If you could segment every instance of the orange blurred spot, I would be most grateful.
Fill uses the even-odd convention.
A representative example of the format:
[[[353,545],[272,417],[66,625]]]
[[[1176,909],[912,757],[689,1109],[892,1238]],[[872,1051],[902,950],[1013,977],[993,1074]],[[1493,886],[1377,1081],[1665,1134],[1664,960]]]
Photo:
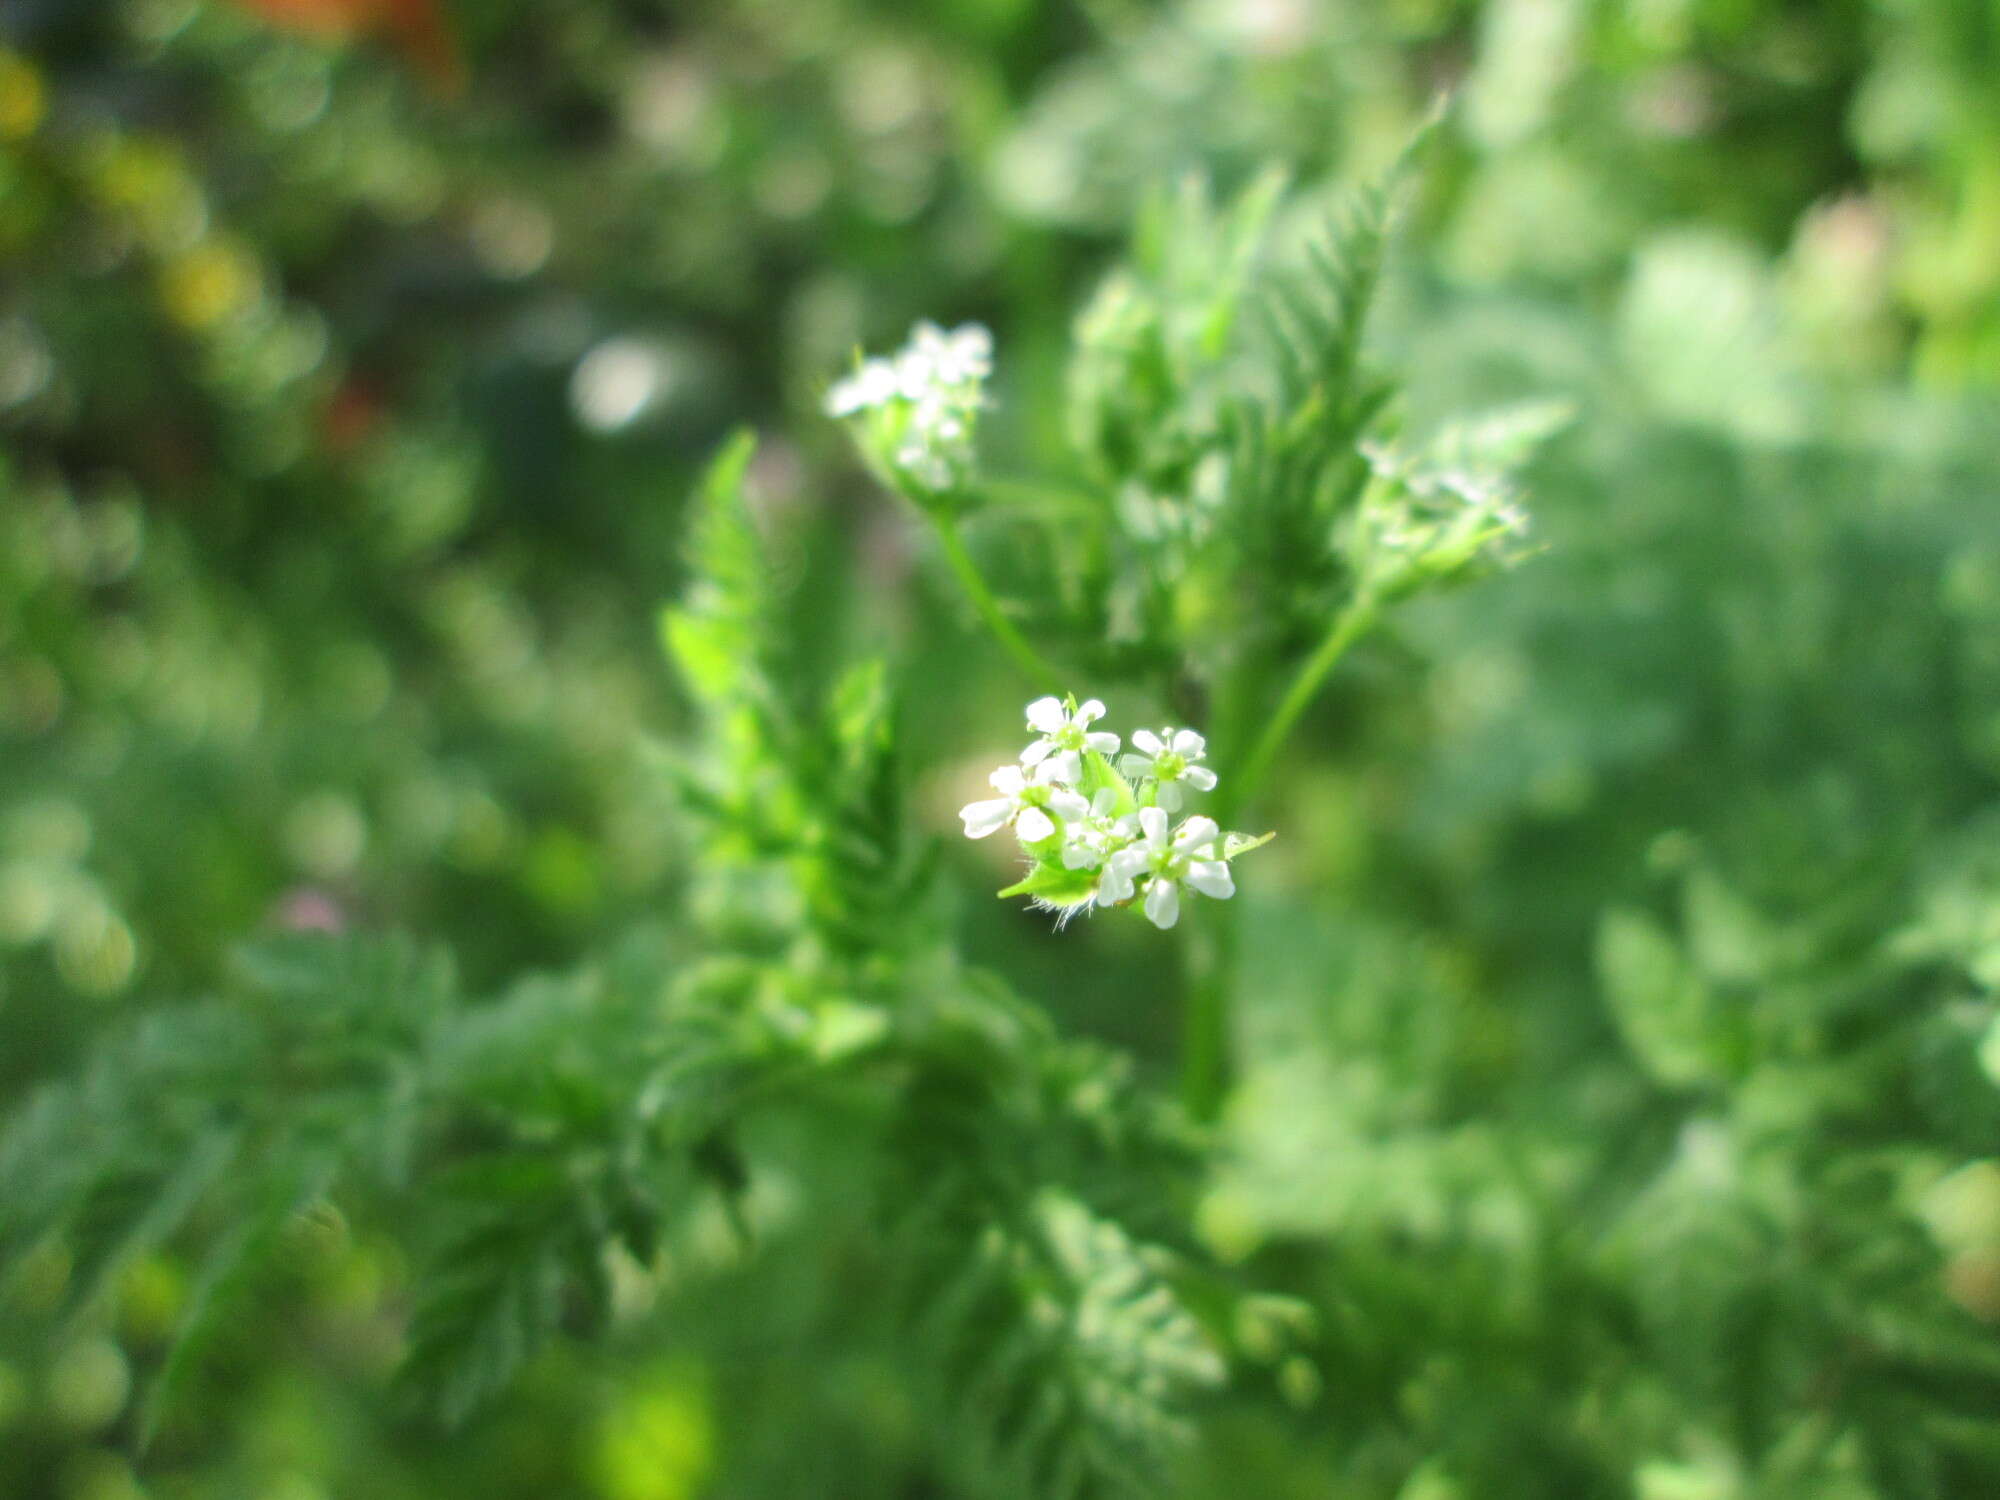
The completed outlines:
[[[321,437],[326,450],[337,455],[352,453],[369,439],[385,414],[386,404],[380,391],[371,383],[359,377],[349,377],[334,392],[321,414]]]
[[[338,43],[372,36],[389,40],[438,90],[455,95],[464,87],[465,75],[455,36],[439,0],[238,0],[239,4],[277,26]]]

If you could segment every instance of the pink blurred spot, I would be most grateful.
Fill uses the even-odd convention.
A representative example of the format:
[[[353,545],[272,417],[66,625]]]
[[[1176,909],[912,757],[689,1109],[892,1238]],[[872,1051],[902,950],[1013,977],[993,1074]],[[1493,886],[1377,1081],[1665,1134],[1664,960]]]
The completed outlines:
[[[277,923],[288,931],[338,934],[346,929],[347,919],[342,907],[328,894],[316,888],[306,887],[292,890],[280,901],[276,913]]]

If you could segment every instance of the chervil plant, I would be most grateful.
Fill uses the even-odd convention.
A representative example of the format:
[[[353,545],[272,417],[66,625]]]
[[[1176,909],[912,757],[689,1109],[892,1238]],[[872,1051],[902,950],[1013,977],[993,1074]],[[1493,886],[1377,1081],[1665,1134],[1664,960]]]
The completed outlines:
[[[172,1422],[174,1395],[260,1287],[301,1218],[334,1212],[393,1242],[412,1270],[400,1331],[405,1392],[450,1421],[490,1401],[553,1336],[650,1329],[644,1309],[673,1299],[692,1318],[707,1279],[736,1285],[747,1316],[793,1316],[770,1341],[861,1340],[910,1405],[934,1470],[968,1493],[1159,1494],[1203,1393],[1293,1359],[1307,1318],[1218,1264],[1194,1221],[1206,1130],[1226,1091],[1236,860],[1270,839],[1225,831],[1263,795],[1282,748],[1342,656],[1404,600],[1512,558],[1525,520],[1507,476],[1552,422],[1541,408],[1406,442],[1361,337],[1391,214],[1386,186],[1303,234],[1276,228],[1284,194],[1270,179],[1219,213],[1194,188],[1159,203],[1080,321],[1068,379],[1074,452],[1049,478],[996,478],[978,444],[1005,363],[984,330],[920,325],[901,354],[860,363],[827,394],[873,473],[922,517],[978,616],[1034,690],[1025,746],[960,815],[969,837],[1014,839],[1028,868],[1009,889],[1058,915],[1126,910],[1187,934],[1182,1097],[1157,1097],[1117,1052],[1066,1038],[1046,1007],[967,963],[956,947],[945,871],[905,795],[918,743],[902,733],[895,664],[866,659],[824,672],[744,495],[754,443],[739,437],[718,456],[691,509],[688,582],[660,622],[689,710],[687,731],[653,757],[678,796],[687,857],[671,915],[558,975],[468,996],[447,956],[402,940],[292,941],[253,948],[218,999],[150,1015],[20,1112],[0,1142],[0,1254],[17,1269],[54,1256],[69,1269],[41,1314],[68,1326],[100,1316],[126,1268],[172,1244],[198,1268],[176,1338],[151,1374],[143,1431]],[[1103,702],[1054,696],[1062,680],[1125,683],[1156,726],[1110,731]],[[766,1300],[743,1290],[767,1275],[815,1294]],[[858,1332],[854,1286],[880,1289]]]
[[[1229,863],[1264,840],[1223,831],[1262,796],[1283,749],[1337,665],[1399,605],[1526,557],[1527,513],[1514,475],[1569,416],[1562,402],[1539,400],[1409,434],[1394,383],[1364,355],[1363,330],[1415,144],[1380,183],[1328,216],[1286,196],[1283,179],[1269,175],[1222,209],[1196,183],[1156,200],[1140,222],[1132,262],[1108,275],[1078,320],[1067,385],[1072,450],[1056,478],[993,473],[976,441],[1006,361],[982,328],[919,324],[899,354],[866,360],[828,392],[826,412],[850,425],[867,466],[926,520],[968,601],[1026,678],[1045,689],[1066,681],[1127,682],[1191,729],[1134,730],[1127,753],[1114,761],[1099,702],[1040,697],[1028,709],[1035,742],[991,779],[996,795],[964,809],[966,832],[975,839],[1011,827],[1030,867],[1004,894],[1029,896],[1063,920],[1088,910],[1133,905],[1163,928],[1178,922],[1184,892],[1225,900],[1235,889]],[[1188,950],[1183,1103],[1198,1117],[1212,1117],[1228,1087],[1228,1017],[1235,980],[1233,923],[1219,912]],[[1203,812],[1171,824],[1190,795],[1206,798]],[[1013,598],[988,575],[1003,566]]]

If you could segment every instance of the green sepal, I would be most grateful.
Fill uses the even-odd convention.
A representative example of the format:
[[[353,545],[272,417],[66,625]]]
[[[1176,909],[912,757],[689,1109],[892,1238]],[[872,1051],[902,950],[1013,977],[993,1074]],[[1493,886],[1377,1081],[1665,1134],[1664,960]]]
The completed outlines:
[[[1131,786],[1104,755],[1094,750],[1087,750],[1082,753],[1082,773],[1078,792],[1094,804],[1097,791],[1108,788],[1115,792],[1116,800],[1110,811],[1113,817],[1125,816],[1137,810],[1138,802]]]
[[[1275,831],[1254,837],[1244,834],[1232,832],[1222,835],[1220,859],[1228,861],[1262,846],[1275,838]]]
[[[1021,881],[996,893],[1002,899],[1023,895],[1030,896],[1054,906],[1079,905],[1095,893],[1098,872],[1090,869],[1072,870],[1056,861],[1040,865]]]

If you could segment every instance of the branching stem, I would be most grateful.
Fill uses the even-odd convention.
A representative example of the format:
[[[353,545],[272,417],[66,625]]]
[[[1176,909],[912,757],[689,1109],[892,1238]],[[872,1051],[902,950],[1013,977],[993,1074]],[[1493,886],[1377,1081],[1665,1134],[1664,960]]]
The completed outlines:
[[[1246,805],[1256,795],[1297,722],[1315,698],[1324,680],[1349,649],[1380,621],[1381,607],[1377,596],[1364,592],[1350,601],[1337,616],[1325,638],[1300,667],[1276,709],[1233,779],[1234,789],[1229,804],[1230,810]]]

